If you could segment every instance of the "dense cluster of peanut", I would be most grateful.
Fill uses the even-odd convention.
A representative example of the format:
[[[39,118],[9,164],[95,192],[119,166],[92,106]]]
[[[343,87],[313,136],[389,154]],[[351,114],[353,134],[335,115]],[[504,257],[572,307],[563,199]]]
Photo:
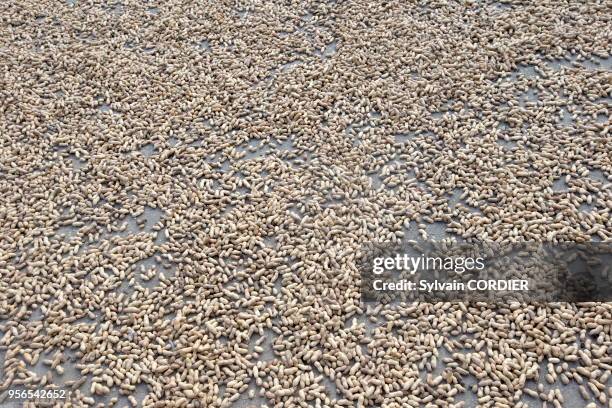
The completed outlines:
[[[0,4],[0,354],[0,390],[62,386],[73,391],[63,405],[80,406],[123,404],[175,407],[462,407],[470,393],[482,407],[522,407],[537,399],[552,407],[564,405],[563,384],[577,383],[585,400],[597,407],[610,401],[612,306],[606,303],[505,306],[453,303],[378,306],[361,304],[355,257],[364,243],[427,237],[441,224],[448,235],[462,240],[580,242],[612,239],[612,162],[610,126],[610,7],[605,1],[380,1],[224,1],[108,2],[88,0],[50,1],[21,0]]]

